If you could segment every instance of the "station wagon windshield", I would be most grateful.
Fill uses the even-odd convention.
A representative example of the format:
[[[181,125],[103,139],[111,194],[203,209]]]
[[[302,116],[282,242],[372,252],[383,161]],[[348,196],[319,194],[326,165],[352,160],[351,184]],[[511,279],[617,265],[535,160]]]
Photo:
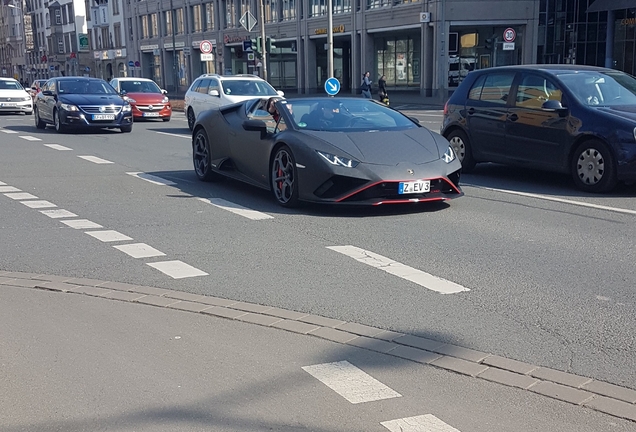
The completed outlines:
[[[275,96],[278,94],[271,85],[264,81],[248,80],[224,80],[222,83],[223,93],[229,96]]]
[[[618,72],[580,71],[576,73],[559,74],[559,77],[581,103],[590,106],[613,106],[636,105],[636,79],[624,73]]]

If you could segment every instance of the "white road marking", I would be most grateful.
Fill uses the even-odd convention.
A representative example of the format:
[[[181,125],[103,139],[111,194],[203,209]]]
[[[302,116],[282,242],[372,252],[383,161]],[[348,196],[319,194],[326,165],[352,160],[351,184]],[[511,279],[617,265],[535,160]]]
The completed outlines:
[[[467,288],[452,282],[400,263],[375,253],[353,246],[331,246],[327,248],[348,256],[358,261],[415,283],[431,290],[444,294],[451,294],[470,290]]]
[[[103,226],[86,219],[79,219],[75,220],[66,220],[60,221],[63,223],[72,228],[77,229],[84,229],[103,228]]]
[[[163,132],[156,132],[156,133],[164,135],[173,136],[181,138],[189,139],[193,138],[189,135],[178,134]]]
[[[16,134],[20,132],[6,129],[0,129],[3,133],[10,134]]]
[[[178,260],[172,261],[167,261],[151,263],[146,264],[150,266],[175,279],[187,278],[188,277],[205,276],[209,274],[198,269],[183,262]]]
[[[154,184],[161,185],[175,185],[176,183],[153,175],[141,172],[129,172],[126,174],[136,177]]]
[[[387,421],[379,423],[391,432],[461,432],[441,420],[430,414],[417,416]]]
[[[66,147],[62,145],[56,144],[43,144],[46,146],[53,149],[63,151],[69,151],[73,149]]]
[[[0,193],[16,192],[20,192],[21,190],[12,186],[0,186]]]
[[[98,164],[113,164],[113,162],[93,156],[78,156],[78,157],[91,162]]]
[[[31,208],[46,208],[57,207],[56,205],[48,201],[42,200],[37,200],[35,201],[19,201],[23,204]]]
[[[105,230],[103,231],[90,231],[84,232],[87,234],[103,242],[123,241],[132,240],[132,238],[113,230]]]
[[[0,181],[0,185],[6,185],[6,183]]]
[[[38,197],[26,192],[23,192],[19,193],[5,193],[5,196],[15,200],[33,199],[37,199]]]
[[[234,203],[218,198],[213,198],[209,199],[205,198],[198,198],[199,200],[244,217],[254,220],[258,220],[273,219],[273,216],[255,210],[249,209]]]
[[[380,382],[347,361],[341,361],[339,362],[327,363],[303,367],[301,368],[353,404],[368,402],[392,398],[403,396]]]
[[[41,141],[41,139],[36,137],[30,136],[26,135],[28,136],[20,136],[18,137],[26,140],[29,141]]]
[[[62,209],[58,209],[54,210],[45,210],[39,211],[43,214],[46,215],[51,218],[56,218],[73,217],[77,217],[77,215],[69,211]]]
[[[125,253],[134,258],[145,258],[161,256],[165,256],[165,254],[156,249],[155,249],[148,245],[143,243],[136,243],[134,244],[118,245],[113,247]]]
[[[486,187],[468,184],[463,184],[463,186],[470,186],[482,189],[504,193],[528,197],[573,205],[578,206],[621,213],[636,215],[636,210],[627,209],[607,206],[588,203],[576,201],[553,197],[538,194],[514,191],[502,189]]]

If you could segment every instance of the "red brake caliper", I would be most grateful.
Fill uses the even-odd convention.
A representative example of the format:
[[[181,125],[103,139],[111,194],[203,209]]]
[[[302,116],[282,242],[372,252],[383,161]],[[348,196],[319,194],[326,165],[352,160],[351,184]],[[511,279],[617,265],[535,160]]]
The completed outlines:
[[[283,172],[281,168],[281,162],[279,159],[279,164],[278,171],[277,173],[279,178],[282,177],[283,173]],[[282,187],[283,183],[280,179],[278,183],[279,190],[282,194]]]

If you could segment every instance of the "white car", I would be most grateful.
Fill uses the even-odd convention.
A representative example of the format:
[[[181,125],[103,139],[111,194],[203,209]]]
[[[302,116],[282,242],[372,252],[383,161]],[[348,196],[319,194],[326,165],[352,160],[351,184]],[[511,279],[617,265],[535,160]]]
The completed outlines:
[[[0,78],[0,112],[7,112],[24,113],[28,115],[31,115],[33,111],[33,100],[31,94],[16,80],[12,78]]]
[[[271,96],[284,96],[283,91],[277,91],[266,81],[256,75],[239,75],[223,76],[215,74],[204,74],[197,78],[192,84],[185,95],[184,108],[190,130],[192,130],[199,114],[204,111],[217,108],[246,100]]]

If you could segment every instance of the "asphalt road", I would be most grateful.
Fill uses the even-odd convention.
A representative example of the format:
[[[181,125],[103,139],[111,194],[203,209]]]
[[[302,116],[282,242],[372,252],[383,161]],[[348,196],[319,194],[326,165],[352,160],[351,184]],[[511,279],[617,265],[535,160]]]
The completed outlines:
[[[136,123],[131,135],[113,131],[60,135],[53,130],[37,131],[30,116],[0,116],[0,181],[98,224],[156,249],[166,256],[134,258],[112,246],[122,242],[102,242],[47,215],[0,192],[0,269],[102,279],[169,288],[280,307],[405,332],[636,388],[635,283],[633,240],[636,214],[635,187],[625,187],[606,197],[584,194],[574,189],[569,177],[487,165],[462,178],[465,196],[446,204],[356,210],[317,206],[288,211],[277,206],[267,192],[230,181],[208,185],[197,181],[192,170],[189,133],[184,117],[178,113],[170,123]],[[441,294],[328,248],[345,246],[363,249],[469,289],[452,294]],[[146,264],[161,261],[180,261],[208,275],[175,279]],[[251,219],[197,199],[220,199],[269,215],[269,219]],[[427,126],[438,131],[442,113],[410,109]],[[126,173],[148,173],[175,184],[161,186]],[[95,156],[111,163],[98,164],[77,156]],[[58,150],[44,144],[62,145],[71,150]]]

